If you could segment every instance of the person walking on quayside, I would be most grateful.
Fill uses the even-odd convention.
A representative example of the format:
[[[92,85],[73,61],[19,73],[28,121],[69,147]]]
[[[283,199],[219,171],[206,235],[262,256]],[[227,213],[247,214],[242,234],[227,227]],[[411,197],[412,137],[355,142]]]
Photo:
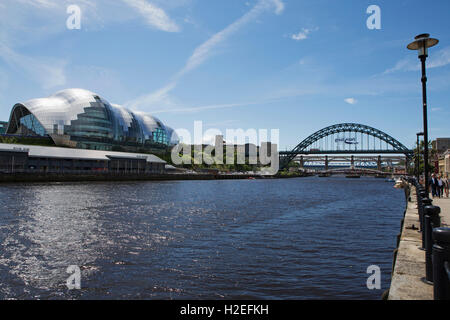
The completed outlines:
[[[433,199],[436,195],[437,197],[437,188],[438,184],[435,174],[433,173],[431,178],[430,183],[432,194]]]
[[[446,197],[449,198],[449,187],[448,174],[446,174],[443,180],[444,184],[444,192]]]
[[[438,188],[439,198],[442,198],[443,196],[444,183],[443,182],[442,175],[439,175],[438,178]]]

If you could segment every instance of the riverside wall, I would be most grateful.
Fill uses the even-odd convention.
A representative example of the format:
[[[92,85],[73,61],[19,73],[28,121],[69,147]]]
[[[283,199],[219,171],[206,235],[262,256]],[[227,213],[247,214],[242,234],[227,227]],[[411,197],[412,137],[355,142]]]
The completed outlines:
[[[52,173],[15,173],[13,174],[0,174],[0,183],[11,183],[34,182],[72,182],[95,181],[159,181],[182,180],[223,180],[246,179],[263,179],[286,178],[292,178],[301,177],[304,175],[295,175],[285,176],[281,175],[271,176],[240,174],[167,174],[107,174],[109,173],[87,174],[80,173],[74,174]]]
[[[422,234],[419,230],[420,224],[415,192],[415,188],[409,185],[410,195],[407,191],[407,205],[404,216],[401,223],[401,232],[398,236],[397,241],[397,248],[394,252],[393,266],[391,284],[388,295],[386,295],[388,300],[433,300],[433,285],[427,284],[424,280],[426,272],[425,269],[425,251],[421,249],[422,245]]]

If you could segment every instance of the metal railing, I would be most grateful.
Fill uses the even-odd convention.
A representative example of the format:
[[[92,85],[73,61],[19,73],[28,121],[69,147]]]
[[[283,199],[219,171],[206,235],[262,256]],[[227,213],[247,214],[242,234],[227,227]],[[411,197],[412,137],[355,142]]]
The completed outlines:
[[[416,187],[416,197],[420,223],[420,231],[422,234],[422,249],[426,250],[425,260],[426,264],[426,272],[425,276],[426,282],[433,285],[434,300],[450,300],[450,228],[445,227],[441,227],[441,223],[439,214],[441,211],[440,207],[432,206],[432,200],[428,198],[428,193],[423,186],[419,184],[416,178],[410,178],[408,181]]]

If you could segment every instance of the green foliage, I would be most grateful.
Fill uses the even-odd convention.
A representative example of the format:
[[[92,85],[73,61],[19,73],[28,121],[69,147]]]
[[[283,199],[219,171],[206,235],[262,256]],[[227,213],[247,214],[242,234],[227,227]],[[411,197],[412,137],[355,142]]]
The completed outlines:
[[[18,142],[16,138],[14,137],[12,137],[0,136],[0,143],[11,144],[16,144]]]
[[[278,173],[279,176],[286,177],[297,177],[306,176],[306,174],[298,172],[290,172],[286,170],[283,170]]]
[[[416,142],[416,145],[414,151],[414,163],[415,165],[418,158],[419,160],[419,174],[423,174],[424,170],[424,162],[423,157],[425,144],[422,140],[419,145],[418,147]],[[428,165],[430,172],[434,172],[434,165],[431,161],[432,158],[433,160],[436,154],[436,150],[432,148],[432,144],[430,140],[428,144],[429,153],[428,157],[429,161],[429,165]]]
[[[293,167],[298,168],[300,167],[300,164],[297,162],[292,161],[288,163],[287,167],[289,168]]]

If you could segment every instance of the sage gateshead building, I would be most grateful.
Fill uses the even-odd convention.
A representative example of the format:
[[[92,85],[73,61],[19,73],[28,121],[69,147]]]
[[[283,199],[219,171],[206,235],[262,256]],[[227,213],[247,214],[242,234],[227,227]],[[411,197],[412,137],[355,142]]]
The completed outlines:
[[[165,151],[172,146],[178,144],[178,138],[174,130],[164,124],[157,118],[147,113],[132,111],[119,105],[111,104],[106,100],[95,93],[82,89],[65,89],[45,98],[34,99],[21,103],[14,104],[6,130],[7,135],[23,137],[48,139],[57,146],[97,150],[137,152],[150,152]]]

